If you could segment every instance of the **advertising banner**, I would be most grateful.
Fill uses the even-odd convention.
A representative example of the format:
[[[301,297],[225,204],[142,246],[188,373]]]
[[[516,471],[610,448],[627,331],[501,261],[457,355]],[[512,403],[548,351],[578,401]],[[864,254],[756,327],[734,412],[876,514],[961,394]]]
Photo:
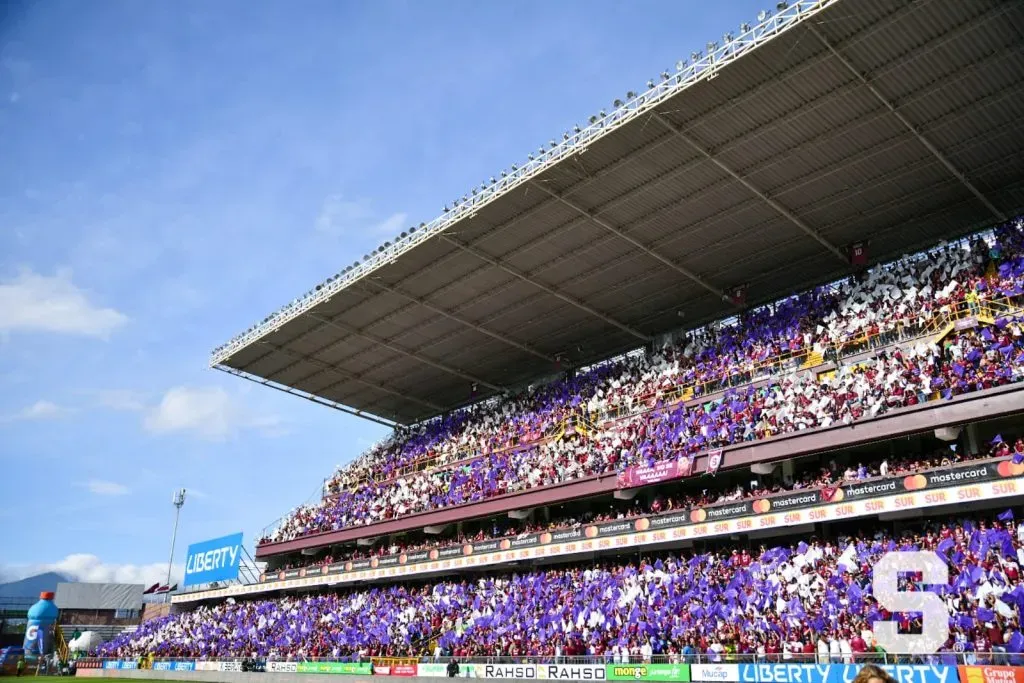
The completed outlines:
[[[287,662],[273,661],[268,663],[267,661],[265,671],[271,673],[297,673],[297,662]]]
[[[630,467],[618,475],[617,484],[619,488],[632,488],[645,486],[669,480],[690,476],[692,469],[693,461],[687,457],[675,460],[671,460],[659,462],[652,466]]]
[[[155,661],[152,666],[152,670],[173,671],[193,671],[197,670],[197,663],[193,660],[178,660],[176,661]]]
[[[217,670],[224,672],[242,672],[242,661],[225,661],[223,662],[218,662]]]
[[[417,664],[417,675],[421,677],[447,677],[447,663],[439,662],[421,663]],[[476,664],[459,662],[460,672],[458,678],[476,678],[478,675],[483,676],[482,672],[478,673]]]
[[[606,665],[606,679],[611,680],[644,680],[667,681],[678,681],[687,682],[691,681],[691,667],[687,664],[672,664],[654,663],[652,664],[614,664]]]
[[[370,675],[373,669],[369,663],[335,662],[298,662],[294,671],[298,673],[329,674]]]
[[[942,665],[885,665],[881,667],[899,683],[958,683],[957,667]],[[832,665],[830,678],[828,683],[851,683],[861,668],[859,665]]]
[[[242,533],[226,536],[190,545],[188,549],[183,586],[190,586],[237,578],[242,555]]]
[[[537,679],[549,680],[590,681],[601,680],[606,680],[606,666],[595,664],[541,664],[536,666]]]
[[[792,664],[738,664],[739,682],[746,683],[832,683],[828,677],[833,666],[829,665]]]
[[[106,677],[104,673],[101,669],[77,668],[75,675],[77,677],[94,677],[101,678]]]
[[[959,666],[959,683],[1024,683],[1024,667],[996,666]]]
[[[507,678],[520,679],[537,679],[537,666],[532,664],[478,664],[474,666],[476,670],[483,678],[496,679],[503,679]]]
[[[739,681],[739,668],[737,664],[692,664],[690,667],[690,673],[693,681],[717,681],[725,683],[735,683]]]
[[[202,661],[196,661],[196,671],[225,671],[228,669],[222,669],[222,665],[228,664],[228,662]]]
[[[413,677],[418,675],[418,664],[413,663],[411,664],[398,664],[391,667],[390,675],[394,676],[409,677]]]

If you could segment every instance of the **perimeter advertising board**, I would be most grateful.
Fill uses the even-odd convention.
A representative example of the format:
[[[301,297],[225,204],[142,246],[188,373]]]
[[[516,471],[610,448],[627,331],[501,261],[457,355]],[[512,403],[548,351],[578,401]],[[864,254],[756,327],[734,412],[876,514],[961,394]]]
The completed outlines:
[[[733,683],[852,683],[860,669],[861,665],[829,664],[720,664],[692,665],[690,672],[693,681],[717,681]],[[886,665],[882,668],[899,683],[967,683],[958,676],[956,667],[941,665]],[[979,680],[970,683],[987,683]]]
[[[611,664],[606,666],[606,679],[611,680],[630,680],[677,681],[685,683],[691,681],[691,667],[687,664],[674,664],[653,663],[649,664]]]
[[[959,666],[959,683],[1024,683],[1024,667],[998,666]]]
[[[242,532],[190,545],[188,549],[183,586],[189,586],[234,579],[237,577],[242,555]]]
[[[335,662],[300,662],[296,664],[295,673],[330,674],[371,675],[373,671],[370,663]]]

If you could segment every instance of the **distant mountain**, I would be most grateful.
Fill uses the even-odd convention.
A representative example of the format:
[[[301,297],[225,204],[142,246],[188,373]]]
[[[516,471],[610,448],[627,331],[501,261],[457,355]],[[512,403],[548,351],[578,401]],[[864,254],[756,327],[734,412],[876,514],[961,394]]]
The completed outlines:
[[[56,572],[49,572],[32,576],[16,581],[0,584],[0,598],[37,598],[42,591],[56,591],[57,583],[71,581],[68,577]]]

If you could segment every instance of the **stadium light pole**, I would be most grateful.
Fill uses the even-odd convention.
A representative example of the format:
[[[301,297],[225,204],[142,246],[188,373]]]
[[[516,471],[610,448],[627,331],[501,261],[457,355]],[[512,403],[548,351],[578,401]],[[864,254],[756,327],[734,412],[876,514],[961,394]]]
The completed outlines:
[[[182,488],[172,493],[172,503],[176,509],[175,518],[172,534],[170,556],[168,564],[166,585],[169,591],[166,593],[164,602],[168,602],[170,593],[172,565],[176,541],[176,537],[180,515],[180,511],[185,502],[186,496],[186,489]]]

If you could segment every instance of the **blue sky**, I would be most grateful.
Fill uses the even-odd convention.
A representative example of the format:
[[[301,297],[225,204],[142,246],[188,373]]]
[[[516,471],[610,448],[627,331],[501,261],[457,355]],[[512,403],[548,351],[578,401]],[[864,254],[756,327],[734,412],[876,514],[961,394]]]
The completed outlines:
[[[579,123],[706,43],[754,18],[767,2],[456,1],[154,2],[55,2],[14,4],[0,20],[0,527],[4,539],[0,579],[52,567],[92,580],[156,580],[166,566],[172,517],[171,490],[180,486],[193,492],[182,513],[177,560],[182,562],[186,544],[243,529],[249,544],[264,526],[317,491],[324,476],[386,434],[382,428],[206,368],[211,349],[397,233],[438,214],[442,205]]]

